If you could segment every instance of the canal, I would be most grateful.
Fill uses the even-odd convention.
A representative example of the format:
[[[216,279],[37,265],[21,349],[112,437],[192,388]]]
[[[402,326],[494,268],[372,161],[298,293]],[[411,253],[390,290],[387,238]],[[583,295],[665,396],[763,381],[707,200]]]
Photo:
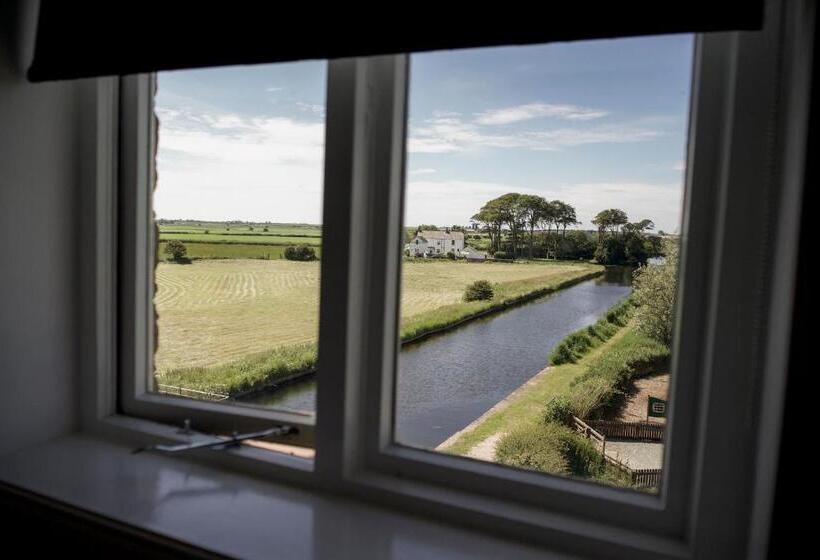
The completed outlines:
[[[546,366],[550,352],[570,332],[594,323],[604,312],[631,291],[631,269],[611,268],[604,275],[512,309],[470,322],[459,328],[404,347],[400,355],[397,384],[396,439],[399,443],[422,448],[433,448],[470,423]],[[244,403],[289,410],[314,411],[316,382],[318,376],[271,391],[258,393],[241,399]]]

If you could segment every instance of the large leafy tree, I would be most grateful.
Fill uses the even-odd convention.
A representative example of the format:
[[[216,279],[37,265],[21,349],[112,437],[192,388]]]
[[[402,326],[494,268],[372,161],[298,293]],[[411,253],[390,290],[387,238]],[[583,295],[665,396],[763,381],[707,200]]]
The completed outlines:
[[[546,202],[544,198],[536,195],[521,195],[517,203],[520,205],[524,224],[529,229],[529,258],[533,259],[533,252],[534,230],[542,222],[542,215]]]
[[[676,297],[679,255],[679,247],[677,241],[667,240],[664,244],[664,257],[661,263],[641,266],[634,272],[634,297],[639,306],[636,312],[637,327],[640,332],[665,344],[670,345],[672,341],[674,322],[675,301]]]
[[[487,233],[490,239],[490,252],[494,253],[499,250],[501,232],[504,222],[503,215],[496,199],[488,202],[483,205],[479,212],[472,216],[471,220],[479,224],[483,230]]]
[[[603,239],[604,235],[608,232],[615,234],[619,228],[628,223],[628,216],[623,210],[617,209],[606,209],[598,213],[591,222],[597,226],[599,235],[599,241]]]
[[[566,236],[566,227],[577,225],[581,223],[577,220],[576,211],[574,207],[564,202],[556,200],[551,203],[554,208],[556,227],[561,227],[562,231],[562,236]]]

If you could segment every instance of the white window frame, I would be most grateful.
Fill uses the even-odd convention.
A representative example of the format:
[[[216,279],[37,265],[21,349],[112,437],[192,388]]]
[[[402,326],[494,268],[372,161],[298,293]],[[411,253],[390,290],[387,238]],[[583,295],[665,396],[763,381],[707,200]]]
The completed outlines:
[[[659,497],[398,446],[392,443],[392,394],[398,347],[397,326],[401,258],[408,56],[336,60],[329,64],[326,135],[324,219],[317,424],[299,415],[152,395],[145,388],[153,332],[150,301],[153,231],[148,218],[153,147],[150,77],[94,80],[89,86],[85,178],[93,188],[84,197],[83,239],[94,249],[83,256],[86,265],[84,331],[83,429],[137,440],[182,439],[175,428],[187,417],[200,429],[254,428],[284,421],[301,426],[301,442],[317,444],[315,462],[247,449],[193,454],[196,458],[270,477],[380,501],[389,505],[476,526],[579,553],[607,551],[609,557],[720,558],[764,554],[778,443],[795,269],[811,63],[813,2],[766,2],[766,23],[763,32],[701,35],[697,41],[686,178],[684,244],[665,479]],[[749,265],[760,266],[760,274],[748,274]]]

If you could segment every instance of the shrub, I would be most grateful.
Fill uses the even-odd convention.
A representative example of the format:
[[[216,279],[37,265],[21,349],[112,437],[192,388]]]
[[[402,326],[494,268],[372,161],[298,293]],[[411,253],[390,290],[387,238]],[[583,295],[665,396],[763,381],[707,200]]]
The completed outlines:
[[[463,299],[468,302],[470,301],[491,300],[494,295],[494,290],[491,284],[485,280],[478,280],[467,286],[464,293]]]
[[[298,261],[311,261],[316,259],[316,255],[315,250],[311,247],[303,245],[297,246],[290,246],[285,249],[284,255],[287,260]]]
[[[510,260],[514,259],[512,255],[504,251],[497,251],[493,254],[493,258],[497,260]]]
[[[208,229],[206,229],[205,231],[204,229],[204,234],[208,234],[210,233]]]
[[[663,263],[643,266],[636,270],[634,276],[635,299],[640,305],[637,315],[638,330],[644,334],[668,345],[671,341],[673,332],[678,262],[678,245],[673,242],[667,242],[665,249],[665,257]]]
[[[564,440],[566,436],[565,432],[566,428],[553,423],[534,424],[517,427],[502,437],[497,444],[495,455],[497,461],[506,465],[556,474],[569,474],[569,464],[565,455],[566,445]]]
[[[263,232],[269,232],[269,228],[268,227],[264,227],[263,230]]]
[[[453,251],[449,251],[446,255],[448,259],[452,260],[456,260],[456,256],[454,252]]]
[[[169,240],[166,244],[164,252],[170,256],[170,260],[177,262],[187,262],[187,247],[180,240]]]
[[[621,486],[630,486],[629,479],[607,465],[602,455],[591,441],[578,435],[571,428],[550,422],[539,424],[530,424],[516,428],[501,438],[496,448],[495,460],[506,465],[560,475],[571,475],[586,478],[591,478]]]
[[[551,397],[545,407],[543,417],[546,422],[553,422],[561,424],[569,424],[573,413],[571,402],[566,396],[561,395]]]

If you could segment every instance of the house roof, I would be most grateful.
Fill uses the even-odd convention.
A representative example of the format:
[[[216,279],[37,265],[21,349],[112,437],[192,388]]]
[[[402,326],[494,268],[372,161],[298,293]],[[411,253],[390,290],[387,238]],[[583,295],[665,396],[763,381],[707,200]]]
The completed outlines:
[[[443,231],[427,230],[423,230],[416,235],[426,240],[435,240],[439,239],[448,240],[454,239],[455,240],[463,240],[464,236],[463,232],[458,232],[454,231],[448,232]]]

